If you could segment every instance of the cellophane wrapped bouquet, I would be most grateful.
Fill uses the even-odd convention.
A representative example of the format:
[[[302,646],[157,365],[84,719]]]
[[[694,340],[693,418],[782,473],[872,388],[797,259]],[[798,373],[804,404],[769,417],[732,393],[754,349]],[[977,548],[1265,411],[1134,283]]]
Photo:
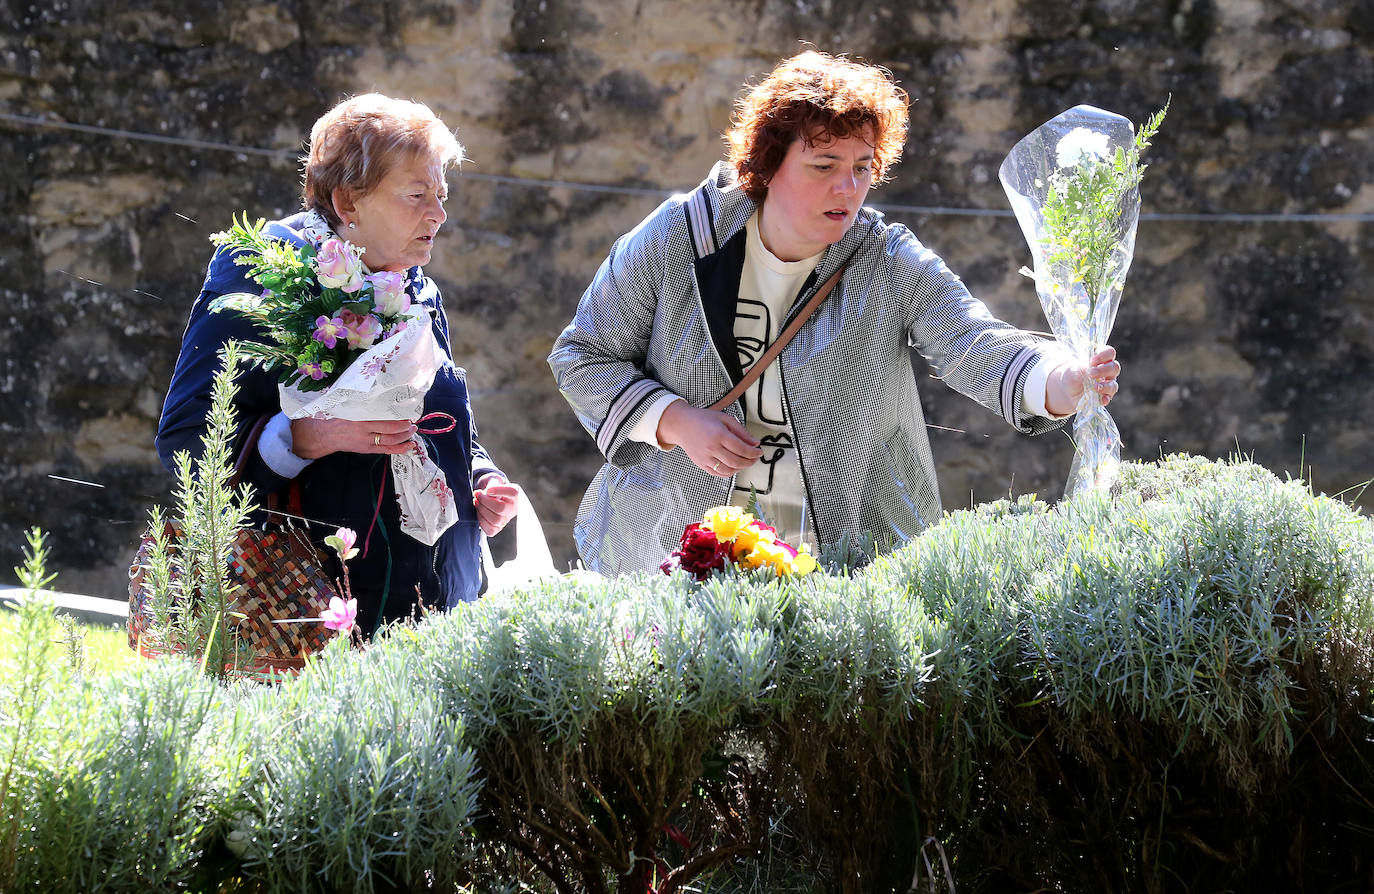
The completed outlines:
[[[1057,340],[1084,363],[1106,343],[1114,324],[1125,279],[1132,260],[1140,206],[1138,186],[1145,169],[1139,161],[1167,112],[1167,104],[1136,131],[1125,117],[1087,105],[1079,105],[1056,116],[1019,141],[1000,167],[1000,178],[1032,253],[1035,269],[1020,271],[1033,279],[1044,312]],[[1076,451],[1065,495],[1112,486],[1120,462],[1120,434],[1096,390],[1084,389],[1072,428]]]
[[[267,235],[262,219],[251,225],[246,217],[211,239],[216,245],[236,250],[235,262],[249,268],[249,277],[264,288],[260,294],[236,293],[219,297],[214,310],[232,310],[252,320],[270,336],[272,342],[244,344],[245,352],[265,368],[278,370],[281,407],[289,418],[328,418],[352,420],[420,419],[426,393],[447,358],[434,337],[428,308],[412,303],[404,273],[365,273],[359,248],[334,236],[298,247]],[[431,546],[458,518],[454,498],[443,472],[429,456],[422,439],[416,439],[411,453],[390,456],[403,532]]]

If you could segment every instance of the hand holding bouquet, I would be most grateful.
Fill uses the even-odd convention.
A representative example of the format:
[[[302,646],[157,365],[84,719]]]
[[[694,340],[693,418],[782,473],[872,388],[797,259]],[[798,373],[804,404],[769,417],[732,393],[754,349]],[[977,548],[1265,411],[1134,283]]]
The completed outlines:
[[[434,337],[427,308],[412,303],[405,274],[394,272],[365,273],[359,248],[333,236],[298,247],[264,233],[264,221],[249,224],[246,218],[210,238],[218,246],[238,251],[234,262],[249,268],[249,276],[264,289],[260,294],[235,293],[221,296],[213,309],[236,311],[261,327],[273,343],[247,343],[244,350],[267,370],[278,369],[281,409],[291,418],[330,418],[356,421],[420,419],[425,397],[438,370],[449,361]],[[457,510],[443,471],[430,459],[422,441],[417,440],[411,453],[391,456],[403,531],[430,546],[457,520]]]
[[[1085,362],[1107,343],[1133,254],[1140,203],[1138,187],[1145,169],[1139,161],[1167,112],[1167,104],[1135,133],[1126,118],[1086,105],[1077,106],[1050,120],[1017,143],[1000,168],[999,176],[1034,256],[1034,271],[1021,270],[1035,281],[1041,304],[1057,340]],[[1085,388],[1074,423],[1075,457],[1065,494],[1070,495],[1089,489],[1110,487],[1115,478],[1120,452],[1120,434],[1096,391]]]
[[[721,570],[732,564],[747,568],[771,568],[777,576],[805,574],[815,570],[817,564],[804,544],[799,551],[778,538],[773,528],[737,506],[719,506],[706,512],[702,522],[689,525],[683,533],[679,548],[671,553],[659,567],[667,574],[680,567],[700,581],[706,580],[712,571]]]

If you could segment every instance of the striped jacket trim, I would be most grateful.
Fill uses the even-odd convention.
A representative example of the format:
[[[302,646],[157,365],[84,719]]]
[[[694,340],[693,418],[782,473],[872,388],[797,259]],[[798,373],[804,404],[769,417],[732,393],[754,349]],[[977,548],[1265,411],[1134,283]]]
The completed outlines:
[[[1026,376],[1033,365],[1041,356],[1039,352],[1027,346],[1012,358],[1002,377],[1000,393],[1001,413],[1008,423],[1018,428],[1018,416],[1020,411],[1022,388]]]
[[[695,255],[699,259],[707,257],[720,250],[714,227],[714,217],[709,198],[704,190],[695,190],[689,197],[684,206],[689,234]]]
[[[622,429],[635,414],[638,409],[657,397],[658,393],[668,391],[652,379],[639,379],[628,384],[612,402],[610,408],[597,433],[596,442],[603,455],[608,455]]]

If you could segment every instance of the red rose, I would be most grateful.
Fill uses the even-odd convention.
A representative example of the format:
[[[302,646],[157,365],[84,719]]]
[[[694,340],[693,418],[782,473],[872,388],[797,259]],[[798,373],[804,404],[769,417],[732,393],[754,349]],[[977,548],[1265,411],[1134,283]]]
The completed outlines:
[[[678,565],[700,581],[705,580],[713,570],[723,570],[730,558],[729,545],[719,542],[714,532],[704,527],[699,523],[693,523],[685,529],[680,542],[680,548],[671,554],[669,561],[674,557],[678,558]],[[669,574],[672,569],[664,568]]]

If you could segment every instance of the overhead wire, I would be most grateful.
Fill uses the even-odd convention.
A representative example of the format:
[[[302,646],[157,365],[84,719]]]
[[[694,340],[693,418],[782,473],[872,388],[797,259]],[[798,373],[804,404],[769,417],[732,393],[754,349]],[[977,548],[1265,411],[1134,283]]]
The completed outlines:
[[[4,112],[0,112],[0,121],[17,126],[63,130],[120,139],[158,143],[196,149],[227,152],[238,155],[268,157],[298,163],[301,154],[290,150],[257,147],[186,137],[164,135],[98,125],[83,124]],[[1141,212],[1141,221],[1196,221],[1242,223],[1298,223],[1374,222],[1374,212],[1224,212]],[[483,173],[466,169],[461,173],[464,180],[541,189],[562,189],[593,193],[641,196],[665,197],[684,191],[665,187],[599,183],[559,179]],[[1011,210],[969,207],[898,204],[877,202],[870,205],[879,211],[928,216],[1013,217]]]

